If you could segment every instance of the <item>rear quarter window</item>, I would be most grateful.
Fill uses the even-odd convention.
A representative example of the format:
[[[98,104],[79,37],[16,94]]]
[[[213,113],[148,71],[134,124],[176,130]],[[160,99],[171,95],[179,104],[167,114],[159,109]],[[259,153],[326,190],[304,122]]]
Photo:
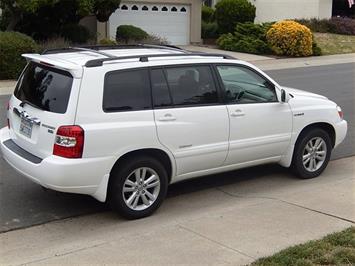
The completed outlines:
[[[144,69],[134,70],[113,72],[107,73],[105,77],[103,101],[103,110],[106,112],[134,111],[151,109],[151,99],[150,84],[148,70]]]

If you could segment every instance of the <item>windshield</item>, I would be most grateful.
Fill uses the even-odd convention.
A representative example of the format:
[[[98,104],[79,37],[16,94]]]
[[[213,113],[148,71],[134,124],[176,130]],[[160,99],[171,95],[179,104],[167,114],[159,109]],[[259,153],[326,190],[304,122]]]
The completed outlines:
[[[43,110],[56,113],[65,113],[67,109],[69,99],[73,80],[73,78],[69,72],[64,71],[32,62],[30,62],[25,69],[19,80],[14,93],[15,97],[24,102]]]

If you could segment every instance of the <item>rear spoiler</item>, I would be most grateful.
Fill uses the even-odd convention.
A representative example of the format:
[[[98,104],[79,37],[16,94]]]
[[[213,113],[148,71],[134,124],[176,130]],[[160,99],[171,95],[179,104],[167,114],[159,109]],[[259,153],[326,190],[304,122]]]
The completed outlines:
[[[36,54],[22,54],[22,57],[26,58],[27,61],[31,61],[42,64],[51,66],[55,68],[56,68],[70,72],[73,76],[75,78],[80,78],[82,75],[83,70],[82,66],[63,60],[50,58],[44,55]]]

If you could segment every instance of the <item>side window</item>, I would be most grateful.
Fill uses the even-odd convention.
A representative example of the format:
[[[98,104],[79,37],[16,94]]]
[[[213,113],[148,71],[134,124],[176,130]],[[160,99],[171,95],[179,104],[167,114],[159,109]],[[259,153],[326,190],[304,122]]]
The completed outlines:
[[[104,111],[108,112],[131,111],[151,109],[151,101],[149,81],[148,70],[134,70],[130,71],[111,72],[106,75],[104,87],[103,106]]]
[[[217,66],[218,71],[224,86],[226,98],[228,103],[255,103],[278,102],[277,97],[274,85],[264,78],[258,74],[251,70],[245,67],[239,66],[221,65],[223,66]]]
[[[153,103],[154,107],[158,107],[158,108],[170,106],[172,105],[172,101],[168,86],[162,69],[153,69],[151,72],[152,93],[153,97]]]
[[[218,98],[216,86],[215,86],[210,67],[206,66],[190,66],[186,67],[166,68],[165,71],[166,78],[173,102],[173,105],[177,106],[190,105],[200,105],[218,103]]]

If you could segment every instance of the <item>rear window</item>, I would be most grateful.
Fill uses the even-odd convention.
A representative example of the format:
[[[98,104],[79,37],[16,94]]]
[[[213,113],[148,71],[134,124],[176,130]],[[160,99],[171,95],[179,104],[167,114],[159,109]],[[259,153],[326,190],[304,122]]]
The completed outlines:
[[[14,94],[16,98],[31,105],[43,110],[55,113],[64,113],[66,112],[70,95],[72,86],[73,78],[69,72],[63,71],[32,62],[27,65],[27,66],[19,80]]]

